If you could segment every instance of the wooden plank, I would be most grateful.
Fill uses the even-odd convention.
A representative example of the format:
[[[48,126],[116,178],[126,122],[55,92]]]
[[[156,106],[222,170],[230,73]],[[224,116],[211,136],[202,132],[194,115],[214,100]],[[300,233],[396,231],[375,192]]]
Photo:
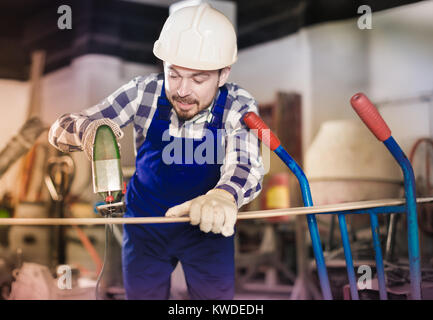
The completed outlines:
[[[30,99],[29,108],[26,120],[30,119],[31,117],[35,116],[39,117],[41,110],[41,82],[44,70],[45,64],[45,51],[38,50],[32,53],[32,61],[30,73]]]
[[[287,215],[294,216],[312,214],[337,212],[351,210],[369,209],[377,207],[397,206],[405,204],[405,199],[385,199],[378,200],[355,202],[330,205],[281,209],[253,211],[247,212],[240,212],[238,215],[238,220],[257,219],[261,219]],[[93,225],[116,224],[139,224],[162,223],[187,222],[191,221],[189,217],[177,217],[173,218],[163,217],[133,217],[129,218],[4,218],[0,219],[0,225]],[[418,198],[416,203],[426,203],[433,202],[433,197],[427,198]]]

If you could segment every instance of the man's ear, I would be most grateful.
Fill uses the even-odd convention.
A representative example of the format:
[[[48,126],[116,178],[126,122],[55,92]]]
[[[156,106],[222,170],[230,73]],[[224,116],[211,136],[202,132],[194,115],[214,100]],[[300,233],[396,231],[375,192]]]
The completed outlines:
[[[231,69],[230,65],[229,67],[224,67],[226,68],[221,69],[221,73],[220,73],[218,86],[220,87],[224,85],[227,82]]]

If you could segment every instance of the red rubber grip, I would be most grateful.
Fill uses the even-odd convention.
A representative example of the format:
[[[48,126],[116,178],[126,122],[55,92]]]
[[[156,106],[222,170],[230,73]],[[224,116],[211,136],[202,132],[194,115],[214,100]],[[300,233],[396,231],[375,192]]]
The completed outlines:
[[[376,108],[367,97],[362,93],[357,93],[352,97],[350,101],[353,108],[361,119],[375,136],[379,140],[383,142],[388,139],[391,135],[391,131]]]
[[[250,129],[257,130],[257,134],[259,139],[273,151],[281,145],[280,141],[277,137],[257,114],[253,112],[249,112],[244,115],[243,120]]]

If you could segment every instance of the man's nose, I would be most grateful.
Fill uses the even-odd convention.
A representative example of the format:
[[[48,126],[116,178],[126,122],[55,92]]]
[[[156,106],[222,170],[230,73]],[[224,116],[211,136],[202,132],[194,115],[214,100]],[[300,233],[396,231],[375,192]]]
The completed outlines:
[[[190,79],[186,78],[183,78],[181,81],[180,85],[177,91],[177,92],[180,97],[184,97],[187,96],[191,93],[191,88]]]

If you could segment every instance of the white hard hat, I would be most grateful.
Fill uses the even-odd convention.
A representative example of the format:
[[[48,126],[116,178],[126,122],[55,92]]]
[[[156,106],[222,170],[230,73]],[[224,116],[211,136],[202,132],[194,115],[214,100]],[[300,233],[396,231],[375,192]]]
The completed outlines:
[[[168,17],[163,27],[159,39],[154,43],[153,53],[160,59],[175,65],[192,69],[203,70],[217,70],[231,65],[237,61],[237,43],[236,34],[233,26],[229,19],[220,12],[206,3],[196,6],[191,6],[182,8],[176,11]]]

